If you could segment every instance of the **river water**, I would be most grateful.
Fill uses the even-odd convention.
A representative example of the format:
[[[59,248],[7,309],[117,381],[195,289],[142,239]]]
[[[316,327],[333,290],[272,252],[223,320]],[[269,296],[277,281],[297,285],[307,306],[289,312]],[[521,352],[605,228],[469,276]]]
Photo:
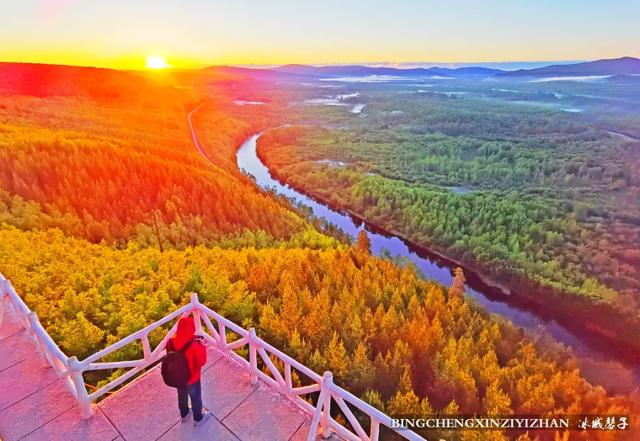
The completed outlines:
[[[259,158],[256,151],[257,143],[260,134],[256,134],[247,139],[237,151],[237,164],[240,170],[254,178],[257,185],[285,196],[297,203],[309,208],[316,217],[324,219],[337,226],[354,239],[362,229],[366,230],[371,243],[371,250],[374,255],[381,256],[385,250],[392,256],[401,256],[410,260],[427,279],[434,280],[446,286],[451,285],[453,267],[458,265],[443,260],[423,249],[417,249],[396,236],[381,232],[378,228],[348,214],[332,208],[276,180],[265,165]],[[616,369],[628,369],[592,347],[580,337],[554,320],[543,316],[544,314],[534,308],[520,303],[516,299],[502,293],[497,293],[498,289],[481,281],[478,277],[471,277],[472,281],[466,285],[465,295],[471,298],[489,312],[505,317],[516,325],[528,330],[544,329],[558,341],[572,347],[578,357],[587,357],[594,361],[604,363],[610,367],[614,364]],[[466,270],[468,282],[470,278]]]

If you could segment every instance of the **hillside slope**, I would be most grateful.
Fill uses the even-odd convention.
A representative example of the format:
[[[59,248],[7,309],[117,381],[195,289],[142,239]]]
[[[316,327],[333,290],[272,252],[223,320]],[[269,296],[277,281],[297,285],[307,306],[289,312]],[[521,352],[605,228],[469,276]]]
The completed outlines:
[[[172,86],[160,87],[151,81],[122,72],[86,69],[87,78],[76,68],[64,72],[66,87],[40,87],[37,91],[40,96],[27,96],[23,88],[5,89],[0,97],[0,190],[3,211],[18,210],[24,200],[36,203],[47,217],[46,226],[56,226],[71,234],[97,242],[104,239],[108,242],[136,237],[146,243],[157,242],[179,246],[217,240],[221,237],[243,235],[246,230],[260,231],[277,240],[285,240],[310,228],[305,221],[283,204],[260,192],[249,182],[213,166],[198,154],[192,143],[186,117],[191,105],[191,95],[179,94]],[[210,141],[234,148],[247,133],[248,125],[228,117],[208,129],[217,134]],[[37,71],[46,78],[61,72],[58,67],[45,68],[38,65]],[[140,99],[128,94],[129,86],[148,94]],[[33,66],[13,66],[14,71],[25,68],[27,76],[34,74]],[[103,86],[113,91],[106,99],[101,93]],[[86,84],[92,92],[87,95]]]

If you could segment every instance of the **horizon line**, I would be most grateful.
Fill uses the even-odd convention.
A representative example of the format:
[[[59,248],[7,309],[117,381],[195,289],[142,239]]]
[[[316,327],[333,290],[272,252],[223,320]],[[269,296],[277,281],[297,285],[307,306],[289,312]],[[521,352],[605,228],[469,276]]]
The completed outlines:
[[[577,59],[533,60],[472,61],[449,62],[441,61],[364,61],[316,63],[277,63],[269,64],[265,63],[213,64],[205,63],[191,67],[174,67],[170,66],[163,70],[170,71],[183,71],[200,70],[215,67],[229,67],[255,69],[264,69],[288,66],[292,65],[313,67],[348,66],[385,67],[399,69],[406,69],[456,66],[453,68],[487,65],[516,64],[569,64],[603,60],[608,60],[624,58],[640,58],[627,55],[609,58]],[[102,69],[124,71],[144,71],[149,70],[141,66],[129,68],[104,65],[98,65],[34,61],[0,60],[0,64],[23,64]]]

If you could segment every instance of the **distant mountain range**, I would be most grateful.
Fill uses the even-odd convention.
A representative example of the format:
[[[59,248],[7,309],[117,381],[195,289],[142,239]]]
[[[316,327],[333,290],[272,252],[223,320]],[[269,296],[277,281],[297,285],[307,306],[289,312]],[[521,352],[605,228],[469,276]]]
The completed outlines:
[[[288,65],[272,68],[253,68],[226,66],[214,66],[199,70],[169,71],[168,75],[180,84],[205,84],[212,81],[233,83],[244,82],[243,88],[249,87],[247,82],[264,81],[272,82],[283,81],[307,82],[318,80],[344,80],[348,78],[379,77],[383,81],[388,79],[445,78],[492,78],[509,80],[575,77],[606,76],[609,83],[639,84],[640,80],[640,58],[622,57],[614,59],[608,59],[511,71],[482,67],[447,68],[442,67],[412,68],[378,67],[357,65],[331,66]],[[158,72],[138,71],[132,72],[98,68],[25,63],[0,63],[0,94],[8,90],[34,96],[63,95],[83,95],[104,98],[151,96],[150,89],[170,87],[161,81],[155,81]]]
[[[367,76],[374,75],[383,76],[446,76],[450,77],[467,76],[490,76],[505,72],[501,70],[483,67],[463,67],[454,69],[437,67],[404,69],[387,67],[374,67],[357,65],[343,66],[325,66],[319,67],[304,65],[286,65],[274,68],[270,70],[282,73],[318,77],[355,76]]]
[[[640,59],[631,57],[623,57],[614,59],[605,59],[587,62],[559,65],[550,65],[545,67],[512,71],[483,67],[471,67],[449,68],[440,67],[418,68],[407,68],[377,67],[358,65],[330,66],[315,66],[294,64],[271,68],[251,68],[220,66],[206,68],[205,71],[241,75],[245,75],[258,79],[288,78],[301,80],[308,79],[324,79],[329,80],[333,78],[350,77],[384,76],[404,78],[420,77],[475,78],[495,77],[500,78],[584,76],[615,76],[640,74]]]
[[[622,57],[614,59],[603,59],[595,61],[564,65],[552,65],[540,68],[532,69],[523,69],[515,71],[505,72],[500,73],[499,76],[510,77],[542,77],[565,76],[592,76],[640,74],[640,59],[631,57]]]

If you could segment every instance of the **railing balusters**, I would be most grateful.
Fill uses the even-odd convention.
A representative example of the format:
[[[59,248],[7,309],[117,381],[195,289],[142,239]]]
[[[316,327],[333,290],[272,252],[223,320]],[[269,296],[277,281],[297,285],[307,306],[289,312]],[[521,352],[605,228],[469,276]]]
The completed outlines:
[[[147,333],[145,333],[141,338],[141,342],[143,350],[143,356],[145,360],[149,360],[152,356],[152,352],[150,346],[149,338]]]
[[[7,310],[9,306],[8,296],[6,294],[5,296],[4,287],[4,281],[0,280],[0,329],[2,326],[3,320],[4,320],[6,308]]]
[[[37,315],[33,312],[28,313],[29,326],[32,331],[32,337],[36,344],[38,350],[47,361],[51,365],[53,366],[53,362],[51,357],[44,343],[40,339],[38,334],[36,330],[37,330],[39,324]]]
[[[287,387],[284,379],[282,375],[278,369],[270,358],[268,354],[263,347],[258,347],[258,352],[267,367],[273,376],[273,377],[283,390]]]
[[[355,417],[343,399],[339,396],[335,396],[334,398],[339,407],[357,434],[362,440],[369,441],[369,439],[367,435],[357,419]]]
[[[232,351],[236,349],[238,349],[248,344],[248,335],[247,337],[243,337],[239,339],[227,344],[225,349],[228,351]]]
[[[228,348],[227,347],[226,326],[222,323],[218,322],[219,330],[219,348],[224,351]]]
[[[176,322],[163,338],[153,351],[152,353],[152,357],[155,358],[164,350],[168,341],[175,333],[177,329],[178,324],[178,320]]]
[[[305,395],[319,391],[321,389],[321,385],[316,383],[313,384],[296,388],[292,388],[290,392],[291,395]]]
[[[205,323],[205,325],[213,339],[216,340],[216,344],[219,344],[220,340],[220,335],[213,325],[211,321],[207,315],[205,314],[200,314],[201,318]]]
[[[371,419],[371,423],[370,440],[373,441],[379,441],[379,438],[380,424],[376,419],[372,418]]]

